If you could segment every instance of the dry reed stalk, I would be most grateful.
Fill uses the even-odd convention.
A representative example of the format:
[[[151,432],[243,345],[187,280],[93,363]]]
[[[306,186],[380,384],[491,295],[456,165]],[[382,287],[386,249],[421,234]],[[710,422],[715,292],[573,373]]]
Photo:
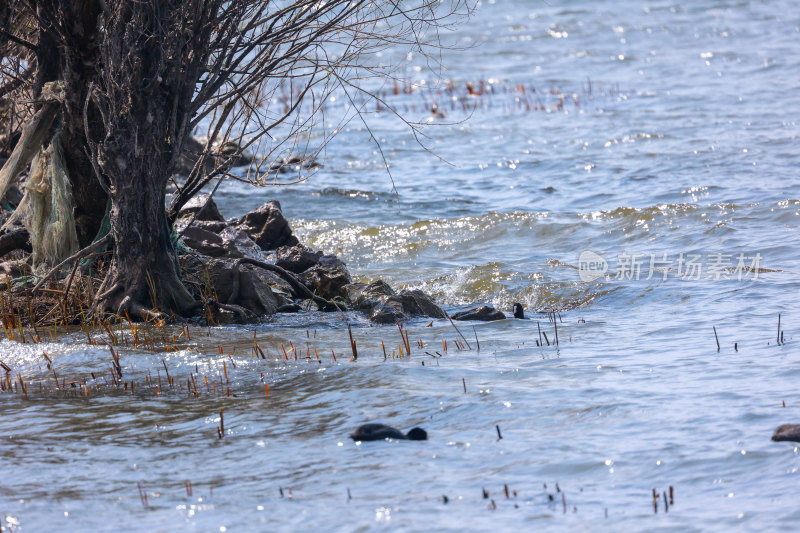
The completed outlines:
[[[357,361],[358,357],[356,342],[353,337],[351,327],[349,323],[348,324],[348,331],[351,347],[352,355],[351,362],[353,362]]]

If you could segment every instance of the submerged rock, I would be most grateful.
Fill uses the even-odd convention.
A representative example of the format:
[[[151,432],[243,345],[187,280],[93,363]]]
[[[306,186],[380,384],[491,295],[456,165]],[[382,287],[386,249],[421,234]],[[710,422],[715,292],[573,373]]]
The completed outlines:
[[[288,222],[282,214],[280,203],[274,200],[266,203],[235,221],[234,225],[246,233],[263,250],[273,250],[281,246],[294,246],[300,243],[293,234]]]
[[[434,303],[430,296],[418,289],[401,291],[399,297],[402,303],[404,312],[408,314],[436,318],[447,318],[446,313],[438,305]]]
[[[398,294],[383,280],[377,280],[369,284],[358,283],[349,285],[347,289],[348,295],[355,308],[367,312],[371,321],[384,324],[407,319],[410,316],[421,316],[435,318],[447,318],[445,312],[426,294],[419,290],[405,290]]]
[[[477,321],[491,321],[502,320],[506,318],[504,313],[489,306],[482,306],[480,307],[455,313],[450,317],[455,320],[466,321],[470,320]]]
[[[374,307],[369,315],[369,319],[373,322],[380,324],[390,324],[407,318],[407,316],[404,312],[402,304],[396,297],[392,297]]]
[[[388,297],[396,296],[396,292],[383,280],[377,280],[368,284],[360,283],[355,283],[347,286],[348,296],[354,307],[361,310],[371,310],[386,301]]]
[[[772,441],[787,441],[800,442],[800,424],[783,424],[776,429],[772,437]]]
[[[287,303],[278,308],[277,313],[295,313],[300,311],[301,309],[300,305],[296,303]]]

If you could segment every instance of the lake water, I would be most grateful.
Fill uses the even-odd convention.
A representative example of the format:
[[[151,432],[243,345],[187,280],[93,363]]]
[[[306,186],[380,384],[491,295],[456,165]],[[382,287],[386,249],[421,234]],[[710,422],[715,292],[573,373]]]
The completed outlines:
[[[194,329],[177,352],[120,349],[123,380],[136,382],[135,392],[109,386],[109,349],[90,346],[82,334],[39,345],[0,342],[0,358],[26,381],[29,394],[2,394],[0,516],[4,527],[22,531],[68,530],[217,531],[282,530],[544,530],[675,531],[793,530],[800,519],[798,446],[769,440],[776,425],[800,421],[800,356],[793,339],[800,317],[800,150],[800,16],[793,1],[552,1],[498,0],[485,3],[447,42],[466,49],[442,53],[451,92],[417,54],[408,57],[399,75],[417,88],[409,94],[386,87],[385,98],[414,120],[426,121],[433,101],[448,115],[423,140],[441,159],[422,151],[407,128],[384,112],[368,118],[392,171],[396,192],[366,128],[354,120],[328,148],[323,168],[305,184],[257,190],[231,182],[217,196],[224,215],[237,216],[274,197],[304,242],[342,257],[356,277],[426,290],[451,312],[474,303],[490,303],[509,314],[512,302],[523,302],[531,319],[458,325],[471,347],[460,351],[450,322],[417,320],[407,324],[412,354],[398,358],[398,329],[351,317],[360,357],[351,364],[347,328],[338,314],[285,315],[256,326]],[[347,435],[359,425],[374,421],[428,430],[429,442],[353,443]],[[89,380],[93,394],[46,392],[53,379],[41,352],[48,353],[59,380]],[[541,329],[553,343],[557,325],[559,346],[537,346]],[[267,359],[252,358],[254,334]],[[224,408],[224,438],[218,438],[219,410]],[[675,493],[666,513],[663,492]],[[658,512],[654,513],[652,489],[659,493]],[[186,391],[193,375],[199,394]],[[560,310],[554,326],[546,310]],[[778,313],[784,337],[778,344]]]

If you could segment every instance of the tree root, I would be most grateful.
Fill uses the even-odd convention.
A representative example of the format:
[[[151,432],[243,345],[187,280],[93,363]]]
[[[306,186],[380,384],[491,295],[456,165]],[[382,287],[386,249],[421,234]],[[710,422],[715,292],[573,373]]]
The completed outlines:
[[[129,295],[126,295],[120,302],[118,309],[117,314],[140,319],[144,321],[147,321],[151,319],[156,320],[166,318],[163,313],[150,309],[137,302]]]
[[[98,293],[89,312],[89,316],[95,316],[99,310],[100,315],[109,315],[144,321],[153,320],[167,320],[172,313],[161,312],[143,304],[128,291],[124,291],[120,285],[113,283],[110,288]],[[204,307],[203,302],[192,300],[181,307],[178,311],[179,315]],[[118,297],[114,297],[114,293],[123,292]]]
[[[228,311],[234,313],[238,318],[241,324],[252,322],[256,315],[253,313],[240,306],[231,304],[226,304],[218,302],[212,298],[209,298],[204,305],[204,309],[211,311],[213,313],[215,309]]]
[[[254,259],[248,258],[240,258],[235,261],[236,268],[243,264],[250,264],[277,274],[286,281],[287,281],[295,293],[295,297],[302,299],[310,299],[317,304],[320,310],[330,310],[337,309],[342,312],[341,308],[336,302],[327,300],[314,294],[291,273],[279,266]],[[237,277],[234,293],[238,296],[238,275]]]
[[[241,258],[234,261],[233,266],[237,274],[233,282],[233,290],[226,304],[210,299],[204,302],[194,300],[178,304],[177,313],[182,314],[199,309],[215,308],[233,312],[242,323],[250,322],[251,317],[239,306],[234,304],[239,295],[240,285],[241,266],[248,264],[275,273],[289,284],[295,297],[299,299],[310,299],[322,310],[344,310],[335,301],[331,301],[316,295],[300,281],[295,275],[276,265],[249,258]],[[97,312],[146,321],[156,319],[165,319],[168,315],[142,304],[130,291],[124,290],[122,286],[106,278],[97,294],[90,312],[93,316]],[[38,290],[58,270],[71,262],[91,253],[111,240],[111,235],[107,236],[65,260],[46,275],[33,289]],[[163,299],[168,302],[171,298],[167,295]]]
[[[26,229],[19,229],[0,235],[0,257],[4,256],[9,253],[16,250],[23,250],[29,252],[33,251],[30,242],[30,235]]]

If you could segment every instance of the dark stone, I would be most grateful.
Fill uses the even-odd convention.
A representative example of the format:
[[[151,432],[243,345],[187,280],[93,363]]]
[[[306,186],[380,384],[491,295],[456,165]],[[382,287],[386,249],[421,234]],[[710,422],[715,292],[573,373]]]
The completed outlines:
[[[194,227],[198,227],[211,232],[219,234],[228,227],[226,222],[201,220],[196,220],[190,224]],[[179,219],[176,223],[176,228],[179,232],[187,226],[190,219]]]
[[[228,157],[233,157],[232,167],[247,166],[253,162],[254,158],[243,150],[241,145],[235,141],[227,141],[221,144],[215,144],[214,151]]]
[[[295,313],[300,311],[301,309],[300,305],[293,303],[285,304],[278,308],[277,313]]]
[[[483,321],[492,321],[505,319],[507,317],[501,311],[497,310],[490,306],[483,306],[481,307],[455,313],[451,317],[452,319],[466,321],[466,320]]]
[[[281,246],[293,246],[300,243],[292,233],[288,222],[283,216],[279,201],[271,201],[246,214],[236,222],[236,225],[255,241],[258,246],[265,250],[273,250]]]
[[[204,260],[199,266],[201,270],[199,276],[210,291],[213,291],[212,296],[216,300],[222,303],[232,303],[238,295],[239,287],[238,270],[235,266],[235,260],[220,259]]]
[[[322,251],[314,251],[302,245],[299,244],[291,247],[283,246],[276,251],[276,265],[288,271],[295,273],[301,273],[318,264],[323,255]]]
[[[349,300],[352,302],[354,308],[369,311],[386,301],[389,296],[396,296],[396,293],[388,284],[381,280],[377,280],[368,284],[360,283],[356,283],[350,284],[347,288]]]
[[[785,424],[777,427],[772,437],[772,441],[787,441],[800,442],[800,424]]]
[[[413,315],[418,315],[435,318],[447,318],[446,313],[425,293],[418,289],[416,290],[405,290],[401,292],[399,296],[402,303],[404,312]]]
[[[309,289],[317,295],[328,300],[338,297],[347,298],[348,294],[345,287],[352,282],[352,280],[344,262],[333,255],[326,255],[321,257],[316,265],[302,273],[299,278]]]
[[[271,164],[269,168],[269,173],[282,173],[297,172],[301,170],[311,170],[319,168],[321,165],[311,156],[306,156],[298,154],[293,154],[276,161]]]
[[[186,136],[183,143],[183,151],[177,159],[175,166],[172,170],[173,173],[183,175],[187,175],[191,172],[205,147],[203,143],[201,143],[196,139],[190,136]]]
[[[202,254],[211,257],[223,257],[236,258],[244,256],[236,247],[233,241],[225,239],[219,235],[198,226],[192,225],[185,229],[182,239],[185,245]]]
[[[257,259],[262,259],[262,250],[245,232],[235,227],[225,225],[219,232],[219,235],[233,246],[246,257]]]
[[[271,273],[252,265],[241,265],[239,296],[238,296],[236,303],[249,310],[261,315],[271,315],[276,313],[278,309],[287,303],[286,298],[273,292],[271,285],[273,279]]]
[[[201,155],[206,150],[206,142],[187,135],[184,140],[182,153],[178,158],[175,166],[171,172],[182,175],[188,175],[193,169]],[[244,152],[240,144],[235,141],[229,141],[222,143],[215,143],[211,148],[212,152],[226,156],[233,156],[232,167],[249,165],[253,161],[252,157]],[[206,158],[205,166],[207,171],[212,171],[215,165],[213,156]]]
[[[215,299],[224,304],[237,305],[258,315],[270,315],[276,313],[280,307],[290,302],[282,294],[277,294],[272,290],[271,285],[275,280],[271,273],[252,265],[236,265],[235,260],[223,259],[212,259],[205,262],[203,266],[204,274],[210,287],[214,292]]]
[[[369,319],[373,322],[380,324],[391,324],[408,318],[404,312],[402,304],[397,297],[391,297],[375,306],[370,313]]]
[[[177,218],[190,218],[196,215],[195,220],[200,221],[206,221],[225,222],[224,218],[220,213],[216,204],[213,199],[206,194],[202,194],[191,198],[180,210]]]
[[[381,280],[377,280],[368,284],[356,283],[349,285],[346,289],[354,308],[367,312],[371,321],[383,324],[392,323],[406,319],[412,315],[436,318],[446,318],[446,314],[430,297],[420,290],[406,290],[398,294],[385,282]]]

